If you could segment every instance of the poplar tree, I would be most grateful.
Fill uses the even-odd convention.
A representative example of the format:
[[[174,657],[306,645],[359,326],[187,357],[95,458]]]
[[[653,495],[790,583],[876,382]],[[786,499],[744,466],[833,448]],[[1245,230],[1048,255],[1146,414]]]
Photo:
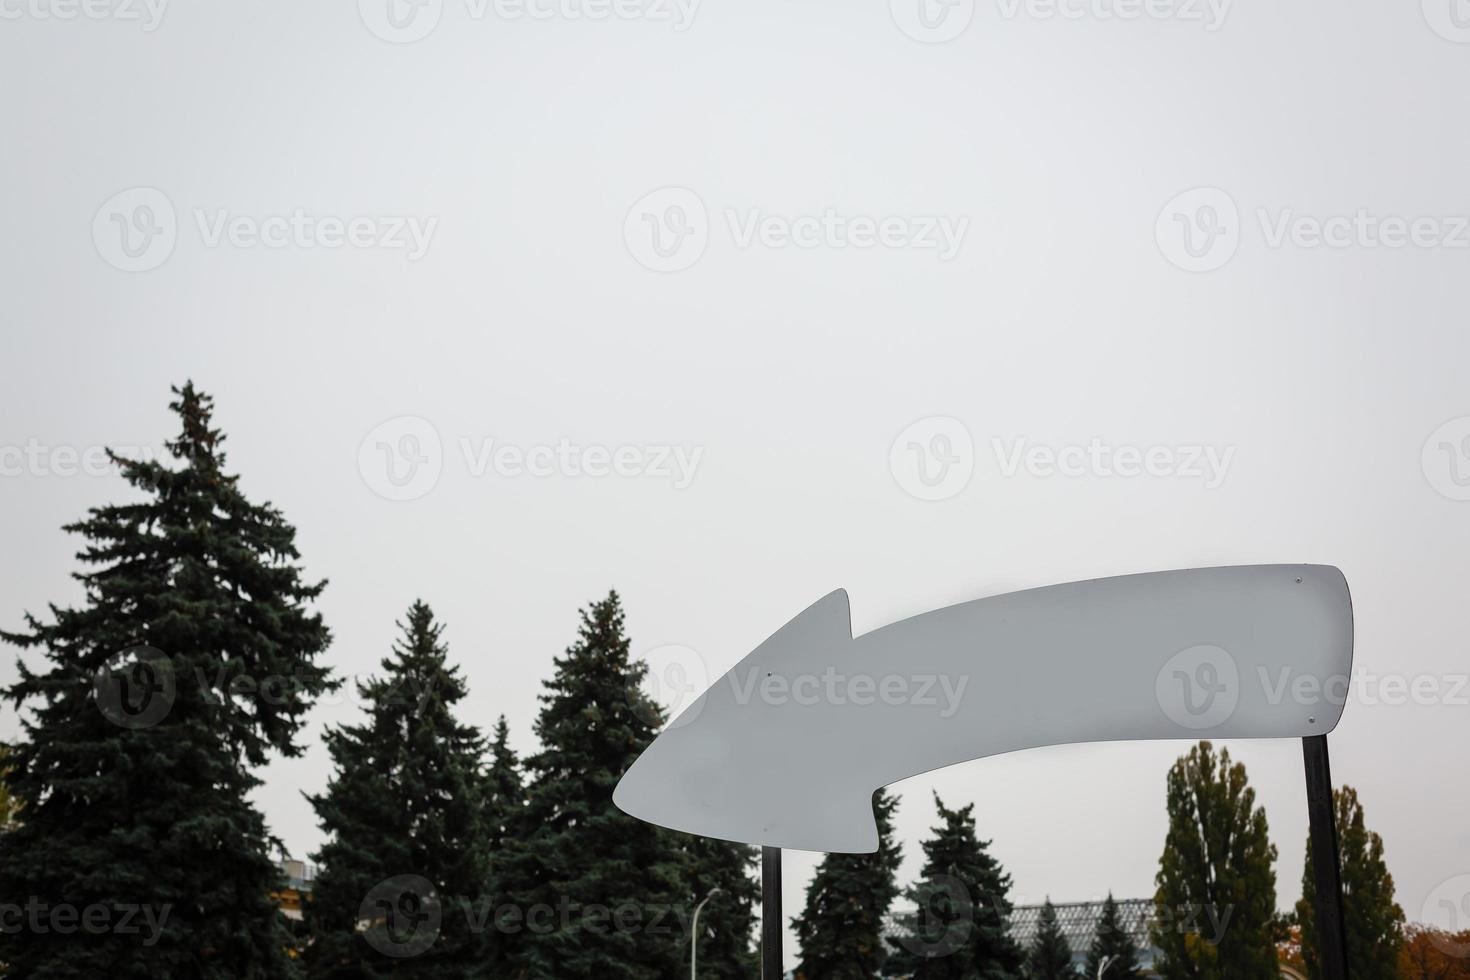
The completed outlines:
[[[878,850],[868,854],[827,854],[819,864],[807,890],[804,911],[794,921],[802,958],[795,975],[802,980],[862,980],[880,976],[889,955],[883,937],[886,916],[898,892],[896,873],[901,860],[900,846],[893,840],[893,818],[898,798],[882,790],[874,796],[874,808],[879,836]]]
[[[1395,980],[1399,975],[1399,952],[1402,945],[1405,919],[1402,908],[1395,902],[1394,881],[1385,864],[1381,836],[1366,829],[1363,810],[1355,789],[1346,785],[1332,793],[1340,863],[1347,956],[1354,980]],[[1302,955],[1310,980],[1320,980],[1323,975],[1317,931],[1315,877],[1313,873],[1313,849],[1309,835],[1303,876],[1302,897],[1295,908],[1301,932]]]
[[[101,977],[263,980],[294,976],[289,937],[271,895],[282,881],[271,851],[280,848],[247,796],[261,783],[252,772],[274,754],[296,756],[302,718],[318,695],[334,686],[320,660],[330,633],[309,606],[325,585],[303,579],[293,528],[273,505],[252,503],[226,468],[224,437],[212,424],[213,400],[190,384],[173,390],[180,433],[167,443],[168,461],[110,457],[134,492],[129,503],[99,506],[65,529],[82,537],[81,604],[51,608],[47,619],[27,614],[23,632],[0,634],[7,641],[45,654],[39,669],[20,661],[20,678],[5,694],[20,709],[25,740],[14,746],[0,780],[24,804],[23,817],[0,839],[0,903],[44,907],[51,913],[17,930],[0,930],[0,959],[10,976],[41,980]]]
[[[1256,805],[1243,764],[1233,763],[1227,749],[1217,753],[1211,743],[1203,740],[1175,763],[1167,778],[1168,832],[1156,879],[1154,943],[1162,952],[1154,967],[1164,980],[1267,980],[1279,975],[1273,932],[1276,901],[1274,863],[1278,852],[1270,842],[1265,811]]]
[[[459,722],[454,712],[468,691],[457,667],[448,663],[442,627],[427,604],[416,600],[399,626],[402,635],[381,662],[381,675],[357,682],[367,715],[362,723],[328,730],[324,739],[336,769],[324,794],[308,797],[329,840],[313,857],[319,869],[306,917],[313,942],[306,953],[310,977],[349,980],[383,977],[463,980],[484,975],[479,934],[485,927],[486,833],[484,810],[483,738],[476,727]]]

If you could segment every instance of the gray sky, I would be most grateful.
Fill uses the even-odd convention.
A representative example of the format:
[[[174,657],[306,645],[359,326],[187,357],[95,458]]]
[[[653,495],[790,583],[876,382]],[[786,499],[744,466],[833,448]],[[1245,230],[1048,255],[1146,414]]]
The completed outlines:
[[[412,598],[431,602],[472,685],[467,715],[487,726],[503,711],[523,751],[550,662],[574,636],[577,607],[617,586],[639,655],[667,646],[711,680],[814,598],[848,588],[857,632],[973,596],[1080,578],[1188,565],[1309,560],[1340,565],[1354,592],[1359,683],[1333,741],[1334,776],[1358,788],[1410,917],[1450,922],[1440,901],[1470,894],[1463,598],[1470,470],[1470,343],[1464,330],[1470,37],[1447,0],[1410,4],[1066,0],[961,0],[959,4],[622,0],[618,8],[446,0],[311,4],[210,5],[0,0],[0,129],[8,234],[0,237],[3,344],[0,623],[76,595],[65,523],[122,491],[113,476],[69,475],[67,447],[156,446],[170,431],[167,386],[190,377],[213,394],[247,493],[276,502],[298,527],[307,572],[332,580],[320,606],[335,633],[331,664],[344,675],[374,669]],[[909,877],[937,790],[952,803],[971,801],[1022,901],[1150,894],[1164,829],[1163,776],[1186,742],[1044,749],[970,764],[900,784]],[[1278,898],[1285,907],[1299,894],[1306,819],[1297,743],[1232,744],[1248,766],[1279,847]],[[347,701],[315,712],[306,758],[272,766],[258,801],[294,853],[320,842],[304,792],[320,789],[329,771],[318,730],[356,715]],[[427,461],[393,484],[379,442]],[[813,859],[791,855],[786,903],[795,912]],[[1149,473],[1131,474],[1128,452],[1157,448]],[[1418,697],[1382,690],[1385,674],[1420,684]]]

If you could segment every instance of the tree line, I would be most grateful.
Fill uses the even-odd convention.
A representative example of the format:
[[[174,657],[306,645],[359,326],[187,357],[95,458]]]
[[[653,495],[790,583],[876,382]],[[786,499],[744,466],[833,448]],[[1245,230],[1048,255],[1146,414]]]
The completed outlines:
[[[278,914],[280,844],[250,799],[268,757],[300,755],[306,712],[342,684],[325,662],[332,634],[312,606],[326,585],[305,575],[292,526],[274,505],[249,501],[228,469],[210,397],[187,383],[170,403],[180,426],[164,460],[112,458],[137,499],[94,508],[67,530],[80,536],[82,602],[25,617],[24,628],[0,638],[45,655],[4,693],[21,714],[23,735],[0,768],[0,799],[13,813],[0,833],[0,966],[7,976],[53,980],[96,977],[267,980],[286,978],[616,978],[660,980],[685,976],[696,942],[701,977],[755,977],[755,850],[742,845],[672,833],[625,816],[611,804],[615,782],[666,721],[643,690],[645,667],[632,656],[617,593],[591,601],[541,693],[534,754],[517,757],[503,716],[488,734],[460,717],[467,688],[429,603],[411,603],[376,674],[356,680],[363,718],[325,733],[333,774],[310,800],[326,841],[311,857],[319,871],[300,923]],[[898,798],[885,790],[874,798],[882,842],[874,855],[829,855],[820,863],[795,922],[804,980],[890,977],[1043,980],[1074,977],[1073,954],[1049,901],[1030,948],[1021,949],[1008,928],[1010,879],[977,832],[973,805],[952,809],[940,800],[919,880],[900,892],[896,882],[901,855],[891,829]],[[1154,967],[1163,977],[1217,980],[1275,976],[1278,948],[1296,949],[1309,976],[1317,977],[1310,873],[1294,915],[1276,916],[1274,851],[1243,767],[1205,741],[1175,763],[1167,780],[1170,826],[1158,874],[1152,942],[1163,954]],[[1356,794],[1346,787],[1336,795],[1354,978],[1388,978],[1413,957],[1377,835],[1366,830]],[[1139,954],[1110,895],[1083,975],[1140,976]]]
[[[512,752],[504,719],[487,735],[457,715],[467,689],[429,604],[413,602],[377,675],[357,681],[365,717],[325,734],[334,770],[325,790],[309,798],[328,840],[313,857],[320,870],[299,925],[278,912],[280,845],[249,798],[269,754],[300,755],[304,717],[315,701],[341,684],[324,663],[331,633],[310,605],[326,585],[305,576],[291,526],[275,507],[248,501],[227,465],[210,398],[190,384],[174,391],[179,434],[167,443],[169,462],[111,457],[139,500],[96,508],[66,529],[80,536],[84,600],[74,608],[53,607],[3,639],[45,653],[43,669],[20,664],[20,678],[6,693],[22,714],[23,738],[9,754],[2,783],[20,810],[0,839],[0,912],[19,910],[19,929],[0,921],[0,959],[7,975],[28,978],[284,978],[681,977],[691,939],[690,902],[712,896],[704,915],[722,927],[700,942],[702,975],[735,979],[753,973],[754,850],[741,845],[687,838],[623,816],[610,802],[616,780],[664,723],[659,708],[642,693],[643,667],[630,656],[619,597],[613,592],[583,609],[577,639],[555,662],[535,727],[540,750],[522,761]]]

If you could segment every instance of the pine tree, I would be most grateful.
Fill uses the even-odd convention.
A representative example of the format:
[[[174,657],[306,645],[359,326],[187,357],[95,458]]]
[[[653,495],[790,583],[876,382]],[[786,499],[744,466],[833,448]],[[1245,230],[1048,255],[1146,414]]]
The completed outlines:
[[[914,919],[905,921],[897,937],[888,940],[894,951],[887,968],[889,975],[914,977],[923,980],[967,980],[978,976],[991,980],[1009,980],[1020,976],[1026,956],[1008,932],[1010,878],[988,852],[989,842],[978,840],[972,805],[956,810],[948,809],[936,793],[935,800],[941,825],[933,828],[931,837],[920,844],[926,858],[919,881],[904,893],[915,907]]]
[[[382,675],[357,683],[367,716],[363,723],[329,730],[324,738],[336,769],[324,795],[309,797],[329,841],[313,856],[319,868],[307,919],[313,942],[307,953],[310,977],[337,980],[380,977],[466,979],[481,975],[483,964],[479,935],[485,917],[486,841],[482,734],[457,720],[454,709],[468,692],[457,667],[448,663],[442,628],[428,605],[418,600],[411,605],[389,656],[381,661]],[[357,928],[364,919],[373,924],[364,933]]]
[[[1077,975],[1072,965],[1073,953],[1059,925],[1056,910],[1048,897],[1040,914],[1037,933],[1031,947],[1027,952],[1026,975],[1029,980],[1075,980]]]
[[[1249,787],[1244,765],[1233,763],[1227,749],[1217,755],[1211,743],[1203,740],[1171,768],[1167,782],[1168,832],[1156,879],[1156,919],[1152,939],[1162,952],[1154,967],[1165,980],[1267,980],[1279,974],[1273,936],[1276,848],[1270,843],[1265,811],[1255,806],[1255,791]]]
[[[672,833],[622,814],[611,801],[616,782],[657,733],[659,709],[638,700],[644,665],[631,660],[620,600],[614,592],[583,611],[578,641],[555,661],[555,674],[546,687],[535,729],[542,748],[526,760],[530,781],[518,828],[505,850],[496,885],[509,899],[509,908],[496,909],[496,927],[506,941],[513,976],[567,980],[660,980],[684,976],[688,964],[680,958],[683,918],[692,912],[684,878],[683,857]]]
[[[1083,976],[1087,980],[1098,978],[1106,962],[1105,980],[1130,980],[1143,976],[1138,963],[1138,949],[1132,937],[1123,924],[1117,903],[1110,891],[1105,901],[1088,955]]]
[[[483,795],[487,861],[487,907],[491,916],[484,930],[483,954],[488,976],[497,977],[508,974],[508,938],[494,927],[494,911],[510,902],[501,885],[510,837],[521,824],[521,811],[525,804],[525,789],[520,761],[515,751],[509,744],[508,724],[503,714],[497,721],[490,750],[490,764],[486,773]]]
[[[1405,919],[1403,911],[1395,900],[1393,879],[1384,862],[1382,837],[1366,830],[1363,810],[1355,789],[1346,785],[1332,793],[1344,898],[1343,910],[1348,958],[1354,980],[1396,980]],[[1322,973],[1317,933],[1315,884],[1312,844],[1308,838],[1302,896],[1295,909],[1301,932],[1302,954],[1310,980],[1320,980]]]
[[[0,932],[0,955],[9,975],[40,980],[93,977],[262,980],[294,976],[287,933],[270,893],[281,881],[265,822],[247,798],[260,781],[251,772],[271,754],[299,755],[295,738],[311,702],[334,684],[318,659],[330,640],[328,630],[308,607],[325,585],[303,581],[292,528],[275,507],[249,502],[225,467],[224,436],[212,426],[212,400],[187,383],[171,404],[182,432],[166,445],[176,465],[110,456],[140,498],[131,503],[98,507],[66,530],[82,536],[84,604],[75,608],[52,607],[49,623],[28,614],[26,632],[1,634],[8,642],[45,651],[47,666],[38,672],[23,663],[7,698],[35,710],[3,776],[8,791],[25,803],[23,820],[0,838],[0,902],[52,909],[43,927]],[[142,910],[124,921],[124,905]]]
[[[793,920],[802,956],[795,975],[801,980],[862,980],[880,976],[888,955],[883,938],[885,918],[897,894],[896,873],[901,860],[900,846],[893,840],[893,817],[898,799],[883,790],[874,795],[874,808],[879,836],[878,850],[868,854],[828,854],[819,864],[807,890],[804,911]]]
[[[505,716],[501,714],[494,729],[490,750],[490,763],[486,773],[484,788],[485,819],[488,849],[492,856],[502,850],[512,825],[517,819],[525,800],[525,788],[519,757],[509,743],[509,731]]]

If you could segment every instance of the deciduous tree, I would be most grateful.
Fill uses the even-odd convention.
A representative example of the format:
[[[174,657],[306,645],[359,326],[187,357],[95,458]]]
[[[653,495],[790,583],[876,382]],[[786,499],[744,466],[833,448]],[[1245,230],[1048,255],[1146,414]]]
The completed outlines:
[[[1211,743],[1203,740],[1172,766],[1167,779],[1168,832],[1156,879],[1154,942],[1162,952],[1154,967],[1165,980],[1271,980],[1278,972],[1273,936],[1276,849],[1270,842],[1265,811],[1256,805],[1243,764],[1233,763],[1227,749],[1217,753]]]
[[[1399,953],[1400,976],[1405,980],[1470,980],[1470,930],[1457,933],[1418,924],[1407,926]]]
[[[1398,958],[1405,915],[1395,900],[1393,879],[1385,864],[1381,836],[1366,829],[1363,810],[1355,789],[1345,785],[1332,793],[1343,891],[1343,911],[1348,959],[1355,980],[1397,980]],[[1300,928],[1302,957],[1310,980],[1319,980],[1323,977],[1316,917],[1316,889],[1313,871],[1313,846],[1308,838],[1301,899],[1295,907]]]

